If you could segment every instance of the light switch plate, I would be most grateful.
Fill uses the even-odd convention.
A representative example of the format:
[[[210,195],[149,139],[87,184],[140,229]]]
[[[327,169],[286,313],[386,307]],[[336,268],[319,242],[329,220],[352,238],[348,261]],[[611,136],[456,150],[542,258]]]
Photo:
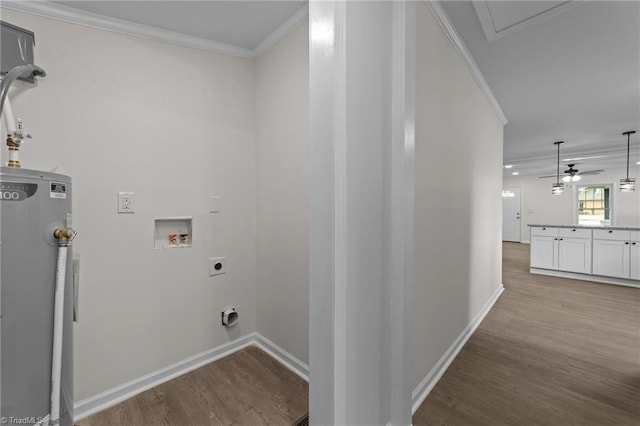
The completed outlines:
[[[210,196],[209,199],[209,212],[212,213],[220,213],[221,209],[221,201],[219,196]]]
[[[213,276],[226,273],[227,264],[226,263],[226,257],[215,257],[213,258],[209,258],[209,276]]]

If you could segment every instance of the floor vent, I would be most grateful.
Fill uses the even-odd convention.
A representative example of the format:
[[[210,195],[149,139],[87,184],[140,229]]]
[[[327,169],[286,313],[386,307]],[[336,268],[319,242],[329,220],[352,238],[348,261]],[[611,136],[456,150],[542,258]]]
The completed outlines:
[[[309,426],[309,417],[307,414],[307,416],[303,418],[303,419],[298,422],[297,422],[295,426]]]

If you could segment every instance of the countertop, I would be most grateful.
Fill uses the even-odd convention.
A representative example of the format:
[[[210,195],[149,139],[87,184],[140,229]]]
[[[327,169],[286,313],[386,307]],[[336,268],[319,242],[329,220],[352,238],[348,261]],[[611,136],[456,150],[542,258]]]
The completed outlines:
[[[570,225],[548,224],[529,224],[528,227],[537,227],[560,228],[565,228],[588,229],[598,229],[615,230],[619,230],[640,231],[640,226],[607,226],[585,225]]]

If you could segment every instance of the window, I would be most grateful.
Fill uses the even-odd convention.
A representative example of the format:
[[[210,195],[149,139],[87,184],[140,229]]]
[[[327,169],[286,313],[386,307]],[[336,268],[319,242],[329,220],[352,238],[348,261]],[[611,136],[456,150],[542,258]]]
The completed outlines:
[[[585,185],[583,186],[578,186],[577,209],[577,214],[578,224],[583,225],[611,225],[612,209],[611,197],[612,193],[612,185]]]

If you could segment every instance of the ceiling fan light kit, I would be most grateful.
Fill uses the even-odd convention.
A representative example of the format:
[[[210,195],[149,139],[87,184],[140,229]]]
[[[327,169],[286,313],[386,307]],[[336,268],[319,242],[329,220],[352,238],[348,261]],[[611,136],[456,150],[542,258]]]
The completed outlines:
[[[581,180],[581,176],[576,174],[574,175],[567,175],[562,178],[563,182],[576,182]]]
[[[553,144],[557,146],[557,182],[553,184],[552,185],[552,195],[562,195],[564,192],[564,184],[560,182],[559,164],[560,162],[560,144],[564,143],[562,141],[558,141]]]
[[[622,134],[627,136],[627,171],[626,178],[620,179],[619,190],[621,192],[635,192],[635,178],[629,178],[629,168],[630,146],[630,138],[631,134],[635,134],[637,131],[627,131]]]
[[[566,175],[562,178],[563,182],[577,182],[581,180],[581,176],[578,174],[579,170],[573,167],[577,164],[573,163],[575,164],[568,164],[569,169],[564,171]],[[592,171],[590,172],[585,172],[587,173],[591,173],[595,172],[597,173],[599,171]]]

